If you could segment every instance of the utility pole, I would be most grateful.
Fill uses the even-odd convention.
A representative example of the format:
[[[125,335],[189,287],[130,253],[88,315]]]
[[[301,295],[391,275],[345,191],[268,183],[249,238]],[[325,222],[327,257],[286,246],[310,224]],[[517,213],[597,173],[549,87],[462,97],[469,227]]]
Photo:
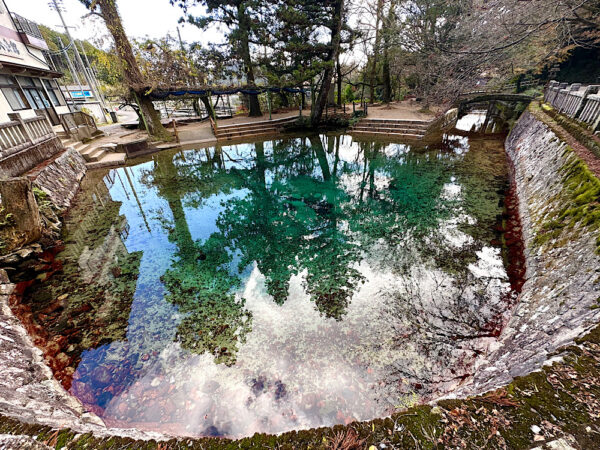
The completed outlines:
[[[64,53],[66,57],[68,65],[73,77],[73,81],[78,85],[83,95],[83,87],[80,80],[78,75],[74,68],[71,60],[68,54],[68,52],[65,48],[61,37],[59,35],[58,39],[61,49]],[[72,101],[75,106],[75,101],[72,96],[70,91],[67,86],[67,90]]]
[[[180,50],[181,48],[182,52],[186,50],[185,49],[183,41],[181,35],[179,25],[177,28],[178,37],[180,45]]]
[[[79,65],[83,69],[83,73],[87,83],[91,90],[94,91],[94,94],[101,104],[102,106],[102,103],[87,73],[84,65],[75,42],[63,17],[61,8],[59,5],[60,0],[51,0],[55,10],[56,10],[61,20],[62,25],[73,49],[74,50],[76,66]],[[82,88],[82,94],[85,101],[85,93]]]
[[[86,70],[90,79],[91,79],[93,83],[92,87],[95,92],[100,103],[104,110],[107,110],[105,100],[102,94],[96,77],[89,60],[82,41],[80,40],[79,42],[83,56],[88,67],[84,67]]]

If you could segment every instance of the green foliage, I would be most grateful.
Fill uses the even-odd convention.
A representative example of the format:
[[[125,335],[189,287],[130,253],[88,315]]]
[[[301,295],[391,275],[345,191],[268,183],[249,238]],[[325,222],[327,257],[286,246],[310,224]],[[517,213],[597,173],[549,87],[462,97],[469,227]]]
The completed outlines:
[[[107,52],[100,49],[88,41],[78,42],[77,43],[79,53],[81,54],[81,44],[91,64],[98,74],[98,79],[104,89],[113,89],[121,85],[122,79],[121,68],[117,57],[114,52]],[[68,46],[69,42],[68,36],[64,33],[56,31],[44,25],[39,25],[40,30],[44,39],[47,43],[50,51],[54,54],[51,60],[64,75],[63,82],[67,84],[74,84],[74,79],[69,67],[65,54],[57,54],[61,49],[60,41],[62,40],[63,46]],[[75,60],[74,49],[69,48],[68,53],[71,62]],[[83,78],[83,74],[79,74],[80,78]]]
[[[32,190],[37,203],[40,208],[43,208],[51,206],[52,204],[49,198],[47,193],[41,189],[35,186],[34,186]]]
[[[352,85],[347,84],[343,90],[342,97],[342,102],[345,103],[352,103],[356,99],[355,94],[355,89]]]
[[[4,227],[12,224],[12,219],[13,215],[10,213],[6,213],[6,211],[4,207],[0,206],[0,227]]]

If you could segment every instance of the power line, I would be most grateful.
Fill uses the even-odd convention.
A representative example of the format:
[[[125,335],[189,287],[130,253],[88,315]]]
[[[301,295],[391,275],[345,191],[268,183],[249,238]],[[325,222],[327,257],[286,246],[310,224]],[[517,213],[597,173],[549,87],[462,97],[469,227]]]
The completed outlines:
[[[56,10],[59,16],[64,29],[74,53],[76,66],[79,65],[83,70],[83,74],[88,85],[94,93],[95,97],[99,102],[103,109],[106,111],[107,109],[102,97],[100,95],[90,77],[82,60],[77,47],[67,25],[62,13],[67,11],[62,4],[62,0],[51,0],[51,8]],[[82,89],[83,98],[85,99],[85,94]]]

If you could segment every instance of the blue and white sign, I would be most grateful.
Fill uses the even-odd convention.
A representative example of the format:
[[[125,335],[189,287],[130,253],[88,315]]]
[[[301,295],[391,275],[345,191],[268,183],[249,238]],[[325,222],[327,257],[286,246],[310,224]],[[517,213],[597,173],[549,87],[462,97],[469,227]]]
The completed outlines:
[[[93,96],[91,91],[86,91],[70,91],[70,94],[72,98],[92,98]]]

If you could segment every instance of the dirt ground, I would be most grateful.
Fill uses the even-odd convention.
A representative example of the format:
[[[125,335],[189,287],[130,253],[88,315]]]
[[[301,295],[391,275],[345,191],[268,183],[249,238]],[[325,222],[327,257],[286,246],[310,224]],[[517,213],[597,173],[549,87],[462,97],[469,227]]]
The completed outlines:
[[[428,111],[422,111],[422,105],[412,100],[406,100],[399,102],[394,102],[387,105],[369,106],[368,111],[368,118],[375,119],[397,119],[420,120],[432,120],[436,115],[438,111],[434,108]]]

